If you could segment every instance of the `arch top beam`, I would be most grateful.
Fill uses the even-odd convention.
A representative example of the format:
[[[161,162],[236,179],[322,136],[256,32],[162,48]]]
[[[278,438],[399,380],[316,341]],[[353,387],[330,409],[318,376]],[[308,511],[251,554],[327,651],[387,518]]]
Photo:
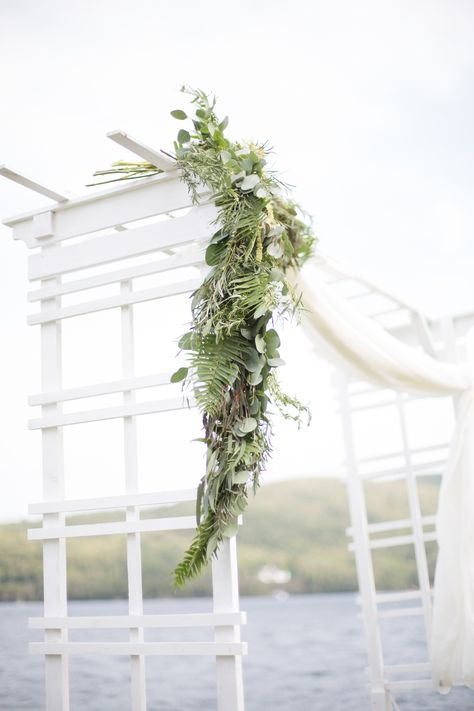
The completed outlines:
[[[0,165],[0,175],[35,192],[51,199],[57,202],[67,202],[69,198],[63,194],[53,190],[9,168],[5,165]]]
[[[131,151],[143,159],[165,172],[176,171],[176,163],[162,153],[158,152],[137,140],[133,138],[122,130],[116,130],[106,133],[107,137],[123,147]]]

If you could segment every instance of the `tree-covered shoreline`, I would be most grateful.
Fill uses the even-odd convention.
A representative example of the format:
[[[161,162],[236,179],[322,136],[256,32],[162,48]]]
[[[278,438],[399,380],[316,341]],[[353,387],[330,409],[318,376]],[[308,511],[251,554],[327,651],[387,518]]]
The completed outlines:
[[[275,483],[266,486],[265,496],[257,497],[246,515],[238,536],[240,588],[243,595],[269,594],[276,589],[283,589],[293,594],[304,593],[352,591],[358,589],[353,556],[347,549],[348,539],[344,531],[349,525],[345,487],[341,481],[331,478],[309,478]],[[69,599],[106,599],[127,597],[126,544],[124,535],[67,540]],[[32,523],[20,522],[0,525],[0,601],[42,600],[42,567],[41,544],[26,540],[26,529]],[[174,591],[171,572],[190,541],[193,532],[175,532],[142,534],[142,551],[144,596],[149,598],[188,595],[208,595],[210,591],[210,573],[191,581],[184,591]],[[416,588],[416,576],[412,546],[400,546],[389,553],[375,550],[375,566],[379,587],[386,589]],[[406,495],[403,481],[384,484],[368,484],[367,491],[370,521],[408,518]],[[419,484],[423,513],[429,515],[435,512],[438,490],[437,481],[427,480]],[[262,582],[262,570],[265,566],[291,572],[291,578],[287,583]],[[184,510],[184,505],[146,512],[146,516],[171,515]],[[78,523],[96,518],[75,516],[70,520]],[[428,544],[429,558],[434,561],[435,544]],[[107,515],[119,521],[121,513]]]

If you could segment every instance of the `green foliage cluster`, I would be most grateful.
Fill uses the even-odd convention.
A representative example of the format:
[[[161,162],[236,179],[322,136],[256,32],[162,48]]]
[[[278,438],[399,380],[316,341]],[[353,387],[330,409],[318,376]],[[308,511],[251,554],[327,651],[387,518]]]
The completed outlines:
[[[294,314],[300,303],[286,276],[286,270],[299,268],[311,253],[314,240],[310,227],[300,216],[295,205],[281,197],[281,181],[265,169],[269,150],[262,144],[233,142],[226,138],[227,117],[220,121],[215,112],[215,103],[203,91],[182,88],[191,95],[196,108],[191,132],[180,128],[175,146],[176,157],[182,176],[197,203],[202,184],[209,188],[218,211],[216,230],[206,250],[206,262],[212,268],[192,297],[192,327],[180,340],[179,347],[187,353],[189,366],[174,373],[173,382],[185,380],[192,388],[203,416],[204,442],[207,448],[206,472],[198,486],[197,507],[198,531],[175,573],[175,582],[180,586],[199,573],[218,548],[222,539],[236,534],[238,517],[247,507],[249,486],[255,491],[270,450],[271,424],[268,407],[272,404],[289,417],[299,421],[308,411],[299,401],[282,394],[274,371],[282,362],[279,352],[280,339],[274,325],[284,314]],[[171,113],[177,120],[187,120],[186,112],[176,110]]]
[[[179,348],[188,355],[188,366],[180,368],[170,379],[192,389],[203,417],[203,441],[207,448],[206,471],[198,487],[196,511],[198,526],[196,535],[182,561],[175,569],[175,582],[179,586],[198,574],[216,552],[223,538],[233,536],[237,529],[237,517],[247,508],[249,488],[256,490],[271,447],[271,424],[269,406],[274,406],[284,417],[300,422],[310,416],[307,407],[281,391],[274,370],[283,363],[279,353],[280,341],[275,325],[281,317],[294,315],[302,304],[286,275],[288,269],[297,270],[311,254],[315,240],[310,224],[296,204],[283,196],[281,181],[266,167],[269,150],[265,144],[234,142],[225,137],[228,119],[219,120],[215,112],[215,103],[204,92],[183,87],[183,91],[191,95],[195,110],[191,130],[180,128],[173,148],[181,177],[197,204],[202,186],[210,190],[218,212],[215,231],[206,250],[206,261],[211,270],[192,297],[192,320],[190,330],[179,340]],[[95,173],[101,176],[120,175],[115,180],[132,179],[154,175],[161,171],[151,164],[118,162],[111,169]],[[178,121],[187,121],[188,115],[178,108],[170,113]]]
[[[349,524],[345,486],[339,481],[327,478],[284,481],[265,486],[265,495],[256,497],[245,516],[245,524],[239,532],[239,579],[241,592],[245,595],[268,594],[276,586],[262,583],[257,577],[262,566],[273,565],[291,572],[291,580],[282,587],[292,593],[306,593],[352,591],[358,589],[353,554],[348,551],[345,529]],[[71,599],[127,598],[126,537],[116,535],[67,541],[68,569],[68,594]],[[42,600],[42,556],[40,542],[27,542],[25,522],[0,526],[0,600]],[[168,597],[174,594],[211,595],[211,586],[209,572],[189,582],[184,592],[174,591],[170,570],[191,540],[192,533],[188,531],[172,531],[165,533],[142,533],[143,588],[145,597]],[[395,590],[418,587],[413,545],[374,551],[375,572],[378,589]],[[384,484],[368,483],[366,492],[370,522],[408,518],[409,512],[404,481]],[[439,482],[421,480],[419,487],[423,515],[432,515],[436,510]],[[189,511],[188,505],[146,511],[149,517],[178,515]],[[434,568],[436,545],[430,542],[428,551],[432,572]],[[72,517],[71,523],[96,522],[97,517]]]

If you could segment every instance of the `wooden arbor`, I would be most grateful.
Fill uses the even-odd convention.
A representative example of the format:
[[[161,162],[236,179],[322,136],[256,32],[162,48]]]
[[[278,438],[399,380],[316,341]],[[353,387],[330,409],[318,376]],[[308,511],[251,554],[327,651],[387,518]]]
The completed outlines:
[[[346,478],[351,525],[347,532],[351,540],[349,547],[354,553],[359,585],[359,602],[366,637],[371,708],[375,711],[394,711],[405,706],[396,702],[402,694],[434,691],[431,675],[432,584],[437,535],[435,511],[425,511],[420,489],[424,477],[440,477],[446,465],[450,444],[450,427],[456,411],[456,397],[433,398],[427,395],[411,395],[365,382],[360,377],[337,370],[333,376],[342,422]],[[436,321],[430,320],[409,304],[367,281],[351,273],[333,261],[322,258],[319,262],[320,277],[342,298],[350,301],[357,310],[383,327],[395,337],[441,361],[456,362],[468,354],[469,335],[474,327],[474,313],[467,313],[457,318],[445,317]],[[405,490],[406,514],[403,518],[381,520],[370,516],[367,503],[367,483],[382,489],[397,480]],[[390,566],[394,560],[394,552],[399,550],[414,566],[416,573],[411,589],[390,591],[380,590],[377,573],[381,565]],[[424,649],[419,657],[409,648],[393,645],[397,638],[397,627],[407,618]],[[371,436],[370,452],[361,434],[368,428],[373,433],[374,422],[381,436],[384,429],[390,432],[389,442],[382,435],[376,444]],[[420,435],[419,421],[426,418],[428,401],[432,418],[438,420],[441,426],[431,427],[434,431]]]
[[[246,621],[239,608],[235,537],[226,542],[213,566],[213,613],[162,615],[144,615],[143,604],[140,533],[195,528],[195,517],[140,518],[141,507],[194,500],[195,490],[144,492],[139,491],[136,418],[140,416],[188,407],[177,385],[173,396],[138,401],[137,394],[169,383],[170,372],[135,375],[134,304],[190,293],[201,283],[204,268],[203,245],[214,231],[210,224],[216,211],[204,188],[199,205],[194,207],[172,161],[119,131],[108,137],[165,171],[154,178],[126,182],[121,186],[70,199],[3,166],[0,173],[54,201],[50,206],[6,220],[14,238],[23,241],[31,252],[28,261],[29,278],[34,286],[28,299],[39,304],[39,311],[29,317],[28,322],[41,328],[42,393],[31,396],[29,404],[40,409],[40,414],[28,426],[42,431],[43,467],[43,501],[30,505],[30,513],[42,515],[42,527],[29,530],[29,539],[43,541],[44,587],[44,617],[31,619],[30,626],[45,630],[44,642],[30,644],[31,653],[45,655],[46,711],[69,711],[68,659],[70,655],[124,655],[130,658],[131,711],[146,711],[145,662],[147,655],[210,655],[216,657],[218,711],[244,711],[241,657],[246,653],[246,645],[240,641],[240,624]],[[124,534],[127,544],[128,616],[81,617],[68,615],[66,568],[66,541],[71,538]],[[63,428],[117,418],[122,419],[125,494],[78,500],[64,499],[66,476],[63,453]],[[115,309],[120,309],[122,379],[65,389],[62,384],[62,352],[61,333],[63,320]],[[214,642],[144,642],[144,629],[206,627],[214,628]],[[128,629],[128,642],[68,642],[69,629]],[[66,514],[85,512],[106,512],[115,508],[126,513],[123,521],[71,525],[66,522]],[[87,407],[88,398],[121,393],[122,404],[106,407]],[[135,280],[155,274],[157,284],[147,289],[135,289]],[[90,299],[91,290],[115,284],[115,294]],[[73,294],[75,303],[66,305],[62,302]]]

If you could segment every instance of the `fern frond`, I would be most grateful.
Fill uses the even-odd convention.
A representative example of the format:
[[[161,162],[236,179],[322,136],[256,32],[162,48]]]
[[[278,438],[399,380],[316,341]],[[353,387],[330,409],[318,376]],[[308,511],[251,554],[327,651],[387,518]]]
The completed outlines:
[[[175,587],[183,587],[188,580],[192,578],[197,577],[215,553],[218,544],[216,515],[210,511],[203,522],[198,526],[196,534],[192,542],[184,555],[182,560],[174,570],[174,583]],[[209,543],[216,535],[216,542],[213,550],[209,551]]]

